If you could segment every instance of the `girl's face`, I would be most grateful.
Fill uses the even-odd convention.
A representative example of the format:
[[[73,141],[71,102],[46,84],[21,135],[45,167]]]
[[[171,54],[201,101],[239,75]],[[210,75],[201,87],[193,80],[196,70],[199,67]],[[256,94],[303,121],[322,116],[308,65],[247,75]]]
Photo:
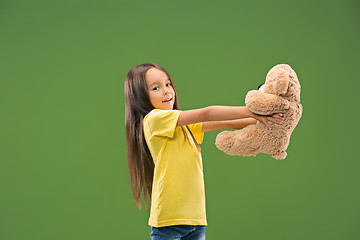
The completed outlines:
[[[162,71],[158,69],[153,67],[148,70],[145,75],[150,101],[154,108],[164,110],[172,110],[174,105],[175,99],[175,92],[167,75]]]

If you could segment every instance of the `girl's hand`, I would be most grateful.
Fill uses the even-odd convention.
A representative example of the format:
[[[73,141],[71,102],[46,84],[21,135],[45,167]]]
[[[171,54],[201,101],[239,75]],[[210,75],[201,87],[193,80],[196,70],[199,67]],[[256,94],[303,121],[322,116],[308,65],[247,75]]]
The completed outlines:
[[[253,113],[249,110],[248,109],[249,113],[249,117],[251,117],[261,122],[270,130],[271,130],[271,128],[268,123],[267,121],[270,121],[279,124],[283,124],[281,123],[285,120],[284,115],[283,113],[275,113],[271,115],[260,115]]]

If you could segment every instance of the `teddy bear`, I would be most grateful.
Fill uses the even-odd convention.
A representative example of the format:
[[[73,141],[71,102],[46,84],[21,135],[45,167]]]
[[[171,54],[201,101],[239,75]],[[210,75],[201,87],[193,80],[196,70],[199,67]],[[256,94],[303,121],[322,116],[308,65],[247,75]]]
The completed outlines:
[[[287,155],[286,150],[289,144],[291,134],[301,118],[303,110],[300,100],[300,91],[301,87],[297,76],[294,70],[287,64],[278,64],[270,69],[267,74],[265,84],[260,85],[258,90],[252,90],[248,92],[245,98],[245,103],[251,112],[261,115],[271,115],[275,113],[283,113],[285,120],[281,125],[269,121],[271,130],[266,127],[263,123],[259,121],[255,124],[249,125],[241,130],[229,131],[224,131],[218,134],[215,143],[218,149],[229,155],[251,156],[255,156],[259,153],[271,154],[276,160],[280,160],[285,159]]]

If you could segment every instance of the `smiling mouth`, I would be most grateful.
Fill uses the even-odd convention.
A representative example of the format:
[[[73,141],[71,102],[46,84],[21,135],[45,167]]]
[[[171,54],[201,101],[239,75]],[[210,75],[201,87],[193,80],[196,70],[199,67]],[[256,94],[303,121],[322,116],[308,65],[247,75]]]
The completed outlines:
[[[168,99],[161,102],[165,103],[169,102],[173,99],[172,98]]]

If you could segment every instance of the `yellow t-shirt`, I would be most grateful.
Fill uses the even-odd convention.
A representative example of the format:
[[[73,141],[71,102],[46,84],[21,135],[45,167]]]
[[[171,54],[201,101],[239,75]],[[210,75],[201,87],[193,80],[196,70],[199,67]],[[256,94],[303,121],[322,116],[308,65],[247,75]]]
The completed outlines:
[[[176,127],[181,110],[164,110],[154,109],[145,116],[143,123],[145,139],[152,156],[155,165],[152,189],[152,195],[150,213],[148,224],[154,227],[158,227],[174,225],[207,225],[205,199],[205,191],[202,160],[201,155],[196,146],[190,134],[186,129],[191,146],[187,141],[180,127]],[[201,131],[203,123],[197,123],[188,125],[198,143],[202,143],[204,133]]]

